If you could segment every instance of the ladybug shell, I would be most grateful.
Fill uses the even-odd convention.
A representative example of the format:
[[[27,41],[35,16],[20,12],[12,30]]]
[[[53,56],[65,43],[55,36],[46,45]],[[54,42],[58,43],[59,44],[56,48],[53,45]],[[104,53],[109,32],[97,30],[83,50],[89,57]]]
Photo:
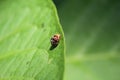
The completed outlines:
[[[59,34],[55,34],[51,39],[51,45],[53,46],[57,46],[59,44],[60,36]]]

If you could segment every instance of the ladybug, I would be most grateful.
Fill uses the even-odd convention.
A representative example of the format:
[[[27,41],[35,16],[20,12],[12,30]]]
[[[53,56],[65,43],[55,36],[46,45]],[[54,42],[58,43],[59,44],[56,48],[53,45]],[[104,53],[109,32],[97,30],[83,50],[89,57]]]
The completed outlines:
[[[57,47],[58,43],[59,45],[60,38],[60,34],[56,34],[51,38],[50,43],[51,41],[51,46],[50,50],[55,49],[53,48]]]

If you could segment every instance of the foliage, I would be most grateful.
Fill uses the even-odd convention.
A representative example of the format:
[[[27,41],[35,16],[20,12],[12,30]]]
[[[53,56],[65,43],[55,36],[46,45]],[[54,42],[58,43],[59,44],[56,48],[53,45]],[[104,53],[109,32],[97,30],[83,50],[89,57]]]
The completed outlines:
[[[57,6],[61,22],[62,25],[65,33],[67,46],[67,52],[65,80],[120,80],[120,75],[119,77],[120,72],[120,68],[119,70],[120,64],[120,17],[120,1],[112,0],[63,0],[60,2],[62,3]],[[59,1],[61,0],[57,0]]]
[[[0,80],[62,80],[64,67],[64,38],[63,34],[57,15],[55,8],[51,0],[1,0],[0,3]],[[51,46],[50,40],[51,38],[54,34],[59,34],[61,35],[61,39],[59,45],[55,48],[53,50],[49,50]]]

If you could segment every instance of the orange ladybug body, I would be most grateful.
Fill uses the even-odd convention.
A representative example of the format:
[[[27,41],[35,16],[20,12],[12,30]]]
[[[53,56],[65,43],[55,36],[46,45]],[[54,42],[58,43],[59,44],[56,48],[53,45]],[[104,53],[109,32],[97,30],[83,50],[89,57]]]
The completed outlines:
[[[51,43],[52,47],[51,45],[52,49],[56,47],[57,47],[58,43],[59,45],[60,38],[60,34],[55,34],[51,39]]]

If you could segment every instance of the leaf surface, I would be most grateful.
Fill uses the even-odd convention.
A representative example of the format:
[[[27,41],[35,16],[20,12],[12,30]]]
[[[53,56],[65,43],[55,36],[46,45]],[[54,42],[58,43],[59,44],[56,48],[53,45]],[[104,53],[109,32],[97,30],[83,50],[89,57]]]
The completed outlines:
[[[64,38],[63,34],[57,15],[55,7],[51,0],[5,0],[1,1],[0,2],[0,50],[0,80],[62,80],[64,68]],[[51,45],[50,41],[51,37],[55,34],[60,34],[61,36],[60,42],[57,47],[52,50],[50,50]]]

